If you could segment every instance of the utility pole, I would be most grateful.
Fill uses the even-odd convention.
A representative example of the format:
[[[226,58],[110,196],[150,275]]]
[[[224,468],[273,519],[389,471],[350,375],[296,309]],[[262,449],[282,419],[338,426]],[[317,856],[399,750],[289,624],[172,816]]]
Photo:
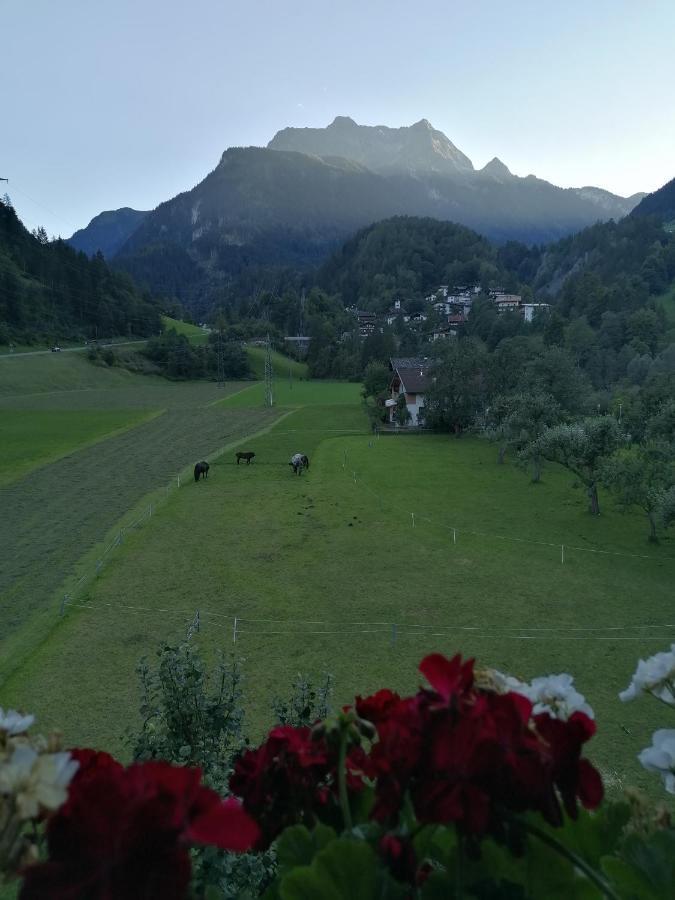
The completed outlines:
[[[265,368],[264,372],[265,376],[265,405],[271,407],[274,405],[273,396],[273,367],[272,362],[270,336],[268,331],[266,341],[266,345]]]

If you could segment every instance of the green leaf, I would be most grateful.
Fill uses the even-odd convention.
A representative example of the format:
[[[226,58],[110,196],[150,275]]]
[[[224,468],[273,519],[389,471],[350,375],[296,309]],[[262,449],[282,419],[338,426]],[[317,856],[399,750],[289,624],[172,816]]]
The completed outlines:
[[[296,868],[282,877],[279,889],[280,900],[345,900],[370,900],[377,895],[376,886],[378,878],[376,857],[371,847],[366,844],[347,838],[340,838],[332,841],[317,853],[311,865]]]
[[[604,870],[621,896],[637,900],[658,900],[675,897],[675,828],[656,832],[646,837],[635,834],[629,835],[625,840],[621,849],[619,859],[608,857],[601,862]]]
[[[286,828],[276,843],[277,860],[281,869],[290,869],[297,866],[306,866],[311,863],[317,851],[323,848],[336,837],[335,831],[331,828],[322,824],[318,824],[311,833],[303,824]]]
[[[566,816],[561,827],[549,826],[539,814],[526,817],[539,828],[548,832],[553,837],[596,869],[600,867],[600,861],[603,857],[615,853],[620,843],[624,828],[630,817],[630,807],[625,803],[606,803],[596,813],[580,809],[576,820]]]

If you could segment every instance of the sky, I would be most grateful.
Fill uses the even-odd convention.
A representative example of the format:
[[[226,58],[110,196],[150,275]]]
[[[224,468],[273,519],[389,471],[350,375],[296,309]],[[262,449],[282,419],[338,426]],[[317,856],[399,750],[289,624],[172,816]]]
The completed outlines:
[[[350,116],[360,124],[409,125],[425,117],[480,167],[496,155],[517,175],[535,174],[563,187],[595,185],[623,195],[656,189],[675,176],[675,76],[672,53],[675,42],[674,0],[414,0],[230,0],[0,0],[0,178],[27,227],[45,226],[50,235],[68,236],[102,210],[128,206],[147,210],[202,181],[228,146],[264,145],[285,126],[326,126],[338,115]]]

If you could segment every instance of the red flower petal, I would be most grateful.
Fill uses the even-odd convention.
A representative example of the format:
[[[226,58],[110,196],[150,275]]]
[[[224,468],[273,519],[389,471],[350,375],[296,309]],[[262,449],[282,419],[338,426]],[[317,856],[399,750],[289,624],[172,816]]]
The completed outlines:
[[[579,762],[579,797],[584,807],[588,809],[593,809],[597,808],[603,799],[604,789],[601,776],[589,761],[582,758]]]
[[[446,702],[457,693],[471,687],[473,680],[473,660],[469,660],[463,665],[459,654],[455,655],[450,661],[444,655],[436,653],[425,657],[420,664],[419,669],[431,685]]]
[[[183,833],[183,839],[191,843],[207,844],[234,851],[245,851],[252,848],[260,836],[260,830],[257,824],[243,809],[240,803],[234,797],[212,807],[206,812],[194,819]]]

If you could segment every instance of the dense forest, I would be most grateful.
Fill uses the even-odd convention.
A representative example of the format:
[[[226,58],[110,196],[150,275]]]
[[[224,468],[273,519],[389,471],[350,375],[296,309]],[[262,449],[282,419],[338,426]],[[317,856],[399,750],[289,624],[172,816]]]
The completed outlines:
[[[6,196],[0,203],[0,344],[19,343],[55,343],[60,341],[121,336],[145,336],[158,333],[161,327],[159,304],[146,293],[141,293],[127,274],[112,270],[99,253],[91,258],[73,249],[62,240],[49,240],[43,228],[29,233],[18,218],[9,200]]]
[[[457,285],[481,284],[486,287],[499,285],[508,289],[515,289],[518,283],[501,262],[498,249],[485,238],[466,227],[429,218],[396,217],[361,230],[323,265],[317,275],[317,283],[327,291],[340,294],[345,306],[357,305],[361,308],[383,311],[393,298],[420,299],[440,284]]]

